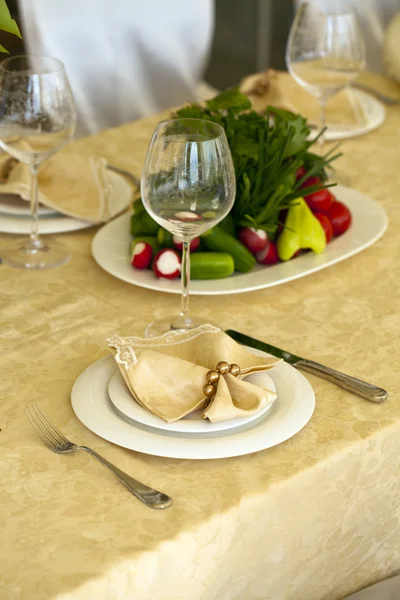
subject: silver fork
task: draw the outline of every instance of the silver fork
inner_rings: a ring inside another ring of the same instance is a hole
[[[92,456],[103,465],[110,469],[129,490],[134,495],[145,504],[150,507],[156,509],[163,509],[169,507],[172,503],[172,499],[167,495],[149,487],[131,477],[113,465],[92,449],[86,446],[79,446],[69,441],[48,419],[37,405],[32,404],[25,408],[25,413],[32,427],[38,436],[47,447],[52,451],[59,454],[63,454],[81,450],[86,452]]]

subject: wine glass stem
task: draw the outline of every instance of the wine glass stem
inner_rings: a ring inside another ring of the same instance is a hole
[[[181,304],[180,319],[185,321],[188,319],[189,311],[189,296],[190,274],[190,241],[185,240],[187,241],[183,241],[182,258],[181,275],[182,287]]]
[[[38,165],[34,164],[30,164],[31,182],[31,209],[32,221],[30,238],[33,245],[40,245],[38,226]]]
[[[326,127],[326,100],[321,98],[319,102],[320,106],[320,128],[321,130]],[[320,136],[318,142],[319,140],[320,150],[321,156],[324,156],[325,152],[325,130]]]

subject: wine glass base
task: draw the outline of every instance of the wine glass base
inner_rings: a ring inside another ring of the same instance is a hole
[[[63,265],[69,260],[70,256],[63,246],[53,241],[50,245],[41,240],[33,240],[30,238],[22,238],[14,241],[3,249],[0,250],[0,254],[2,262],[7,265],[15,268],[38,269],[46,269],[55,268]]]
[[[148,325],[145,331],[145,337],[152,338],[160,336],[169,332],[176,331],[182,332],[190,330],[204,324],[210,324],[209,320],[202,319],[195,317],[191,317],[185,320],[176,315],[155,321]]]

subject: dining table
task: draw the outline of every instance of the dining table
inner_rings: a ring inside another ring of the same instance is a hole
[[[73,256],[63,268],[35,271],[0,266],[1,399],[0,404],[0,598],[7,600],[257,600],[337,600],[400,571],[400,153],[400,106],[386,106],[387,120],[375,131],[343,141],[336,171],[345,172],[351,186],[374,198],[385,210],[390,223],[386,232],[374,245],[344,261],[297,280],[263,290],[224,296],[192,296],[191,311],[225,329],[233,328],[387,389],[390,398],[382,404],[371,403],[325,380],[305,373],[316,394],[315,411],[307,425],[291,439],[263,451],[239,457],[210,460],[186,460],[160,457],[127,450],[95,435],[76,418],[70,401],[72,384],[86,367],[108,353],[106,339],[114,333],[139,336],[150,321],[177,312],[178,296],[144,289],[116,279],[98,266],[91,255],[91,242],[98,227],[57,235]],[[50,452],[34,433],[23,411],[32,401],[36,403],[71,441],[93,448],[125,472],[174,498],[172,507],[154,511],[137,500],[111,474],[84,452],[66,456]],[[64,151],[101,155],[115,165],[139,175],[152,130],[169,111],[73,141]],[[0,235],[0,249],[8,243],[12,236]]]

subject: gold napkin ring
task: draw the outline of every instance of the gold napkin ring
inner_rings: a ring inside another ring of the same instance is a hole
[[[206,377],[208,383],[204,386],[203,391],[204,395],[208,398],[212,398],[216,394],[218,381],[219,381],[220,375],[224,375],[229,373],[235,377],[239,376],[241,372],[240,366],[234,363],[230,364],[225,361],[220,361],[216,366],[216,370],[211,370],[207,372]]]

